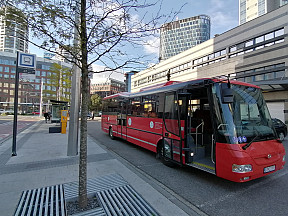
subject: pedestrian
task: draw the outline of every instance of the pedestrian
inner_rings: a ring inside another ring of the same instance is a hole
[[[94,120],[94,111],[92,111],[92,120]]]
[[[50,121],[51,117],[52,116],[50,111],[48,111],[48,121]]]
[[[45,121],[47,124],[47,120],[51,119],[50,118],[48,113],[46,112],[44,113]]]

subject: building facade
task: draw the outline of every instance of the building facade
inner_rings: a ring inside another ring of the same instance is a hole
[[[18,102],[19,106],[18,108],[18,112],[23,113],[30,113],[39,111],[40,100],[42,92],[42,100],[44,104],[48,103],[49,99],[55,99],[57,93],[55,88],[50,85],[51,81],[51,73],[50,69],[53,63],[61,64],[62,66],[70,69],[72,66],[66,63],[37,57],[37,62],[35,74],[34,78],[30,79],[19,79],[18,95],[19,93]],[[13,110],[14,106],[15,83],[16,67],[15,63],[16,61],[16,54],[7,52],[0,52],[0,108],[6,110]],[[69,101],[70,95],[71,90],[69,88],[63,91],[67,93],[65,96]],[[52,93],[43,93],[45,90]]]
[[[126,86],[124,82],[111,78],[101,78],[103,79],[98,79],[96,83],[94,83],[90,84],[90,94],[93,95],[93,94],[97,94],[103,98],[107,96],[121,92],[124,92],[126,87],[124,86]]]
[[[15,53],[18,51],[24,52],[28,53],[28,42],[27,40],[29,36],[28,33],[28,27],[27,25],[23,25],[23,23],[17,23],[17,18],[14,19],[16,20],[9,20],[16,24],[9,26],[7,26],[7,21],[4,16],[0,16],[0,51],[5,52]],[[5,14],[10,12],[9,11],[9,6],[5,7],[2,7],[0,10],[3,10]]]
[[[206,15],[200,15],[192,17],[163,24],[160,29],[160,52],[159,60],[165,60],[182,52],[203,42],[210,39],[210,17]]]
[[[240,25],[251,20],[263,15],[267,13],[277,9],[282,6],[288,3],[288,0],[239,0],[239,25]]]
[[[288,31],[288,27],[287,23],[288,17],[288,4],[271,12],[243,24],[214,38],[204,42],[192,48],[132,76],[132,92],[136,92],[145,87],[166,82],[169,73],[170,81],[185,81],[200,78],[208,78],[218,76],[229,76],[235,79],[258,85],[263,89],[264,95],[270,109],[272,117],[277,117],[288,123]]]

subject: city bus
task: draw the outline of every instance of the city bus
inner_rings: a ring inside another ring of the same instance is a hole
[[[156,157],[161,158],[162,162],[168,166],[179,165],[194,167],[231,181],[238,182],[246,182],[275,172],[283,168],[285,163],[285,149],[273,126],[271,118],[260,88],[254,85],[233,80],[207,79],[209,78],[182,82],[175,82],[171,81],[148,88],[136,93],[118,93],[104,98],[101,126],[103,131],[109,134],[111,139],[117,137],[152,151],[156,153]]]

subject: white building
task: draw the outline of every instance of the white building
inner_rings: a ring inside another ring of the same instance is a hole
[[[5,52],[15,53],[18,51],[24,52],[28,53],[28,42],[27,40],[29,35],[28,34],[28,26],[21,23],[17,22],[18,19],[13,20],[11,21],[15,23],[14,24],[9,26],[7,25],[7,21],[4,16],[0,16],[0,51]],[[1,10],[4,10],[4,14],[9,13],[9,8],[10,6],[6,7],[2,7]]]

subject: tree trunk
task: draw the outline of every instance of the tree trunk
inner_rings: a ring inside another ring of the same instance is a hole
[[[80,145],[80,150],[79,173],[79,206],[84,209],[87,205],[87,125],[88,103],[88,95],[89,91],[88,84],[88,72],[87,61],[88,57],[87,50],[87,43],[86,20],[86,0],[81,0],[80,23],[80,41],[82,60],[81,58],[81,63],[82,81],[81,79],[82,86],[81,90],[82,96],[81,114]]]

